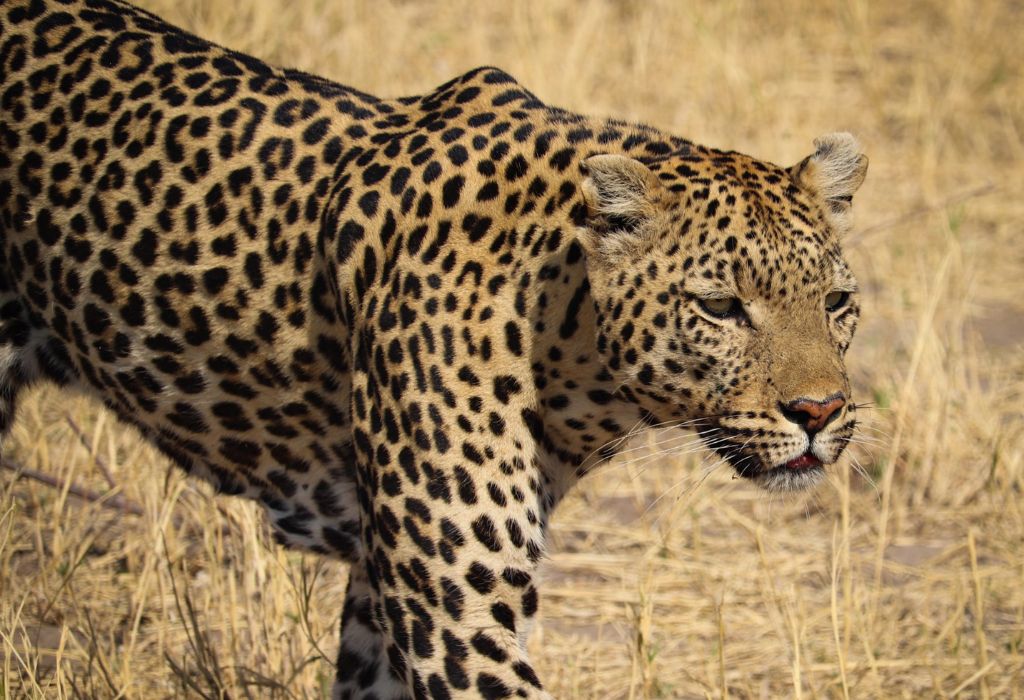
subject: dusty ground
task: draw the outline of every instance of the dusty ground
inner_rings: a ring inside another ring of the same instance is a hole
[[[685,439],[651,436],[583,485],[556,516],[539,623],[531,644],[543,677],[558,698],[887,698],[1024,696],[1024,134],[1024,5],[990,0],[897,3],[789,1],[776,3],[571,0],[511,3],[326,0],[146,0],[144,6],[221,43],[386,96],[421,92],[476,64],[500,64],[549,102],[580,111],[642,120],[693,139],[790,164],[806,154],[818,133],[845,128],[861,136],[872,162],[847,248],[865,291],[864,321],[850,358],[858,399],[874,404],[851,461],[835,469],[831,484],[804,499],[772,501],[718,468],[700,485],[704,456]],[[188,482],[90,401],[43,389],[26,402],[3,459],[52,477],[56,487],[0,470],[0,698],[326,697],[345,568],[274,548],[257,511]],[[79,498],[70,489],[88,489],[95,498]]]

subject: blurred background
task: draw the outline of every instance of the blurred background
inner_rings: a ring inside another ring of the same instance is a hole
[[[719,468],[703,479],[709,459],[684,436],[649,434],[583,484],[556,513],[531,653],[548,688],[557,698],[1020,698],[1024,693],[1024,288],[1024,2],[994,0],[706,2],[579,0],[500,2],[394,0],[145,0],[139,4],[206,38],[279,64],[305,69],[384,97],[421,93],[473,66],[494,63],[512,73],[544,101],[576,111],[642,121],[690,139],[788,165],[811,153],[813,137],[837,129],[857,133],[871,159],[868,179],[855,200],[856,226],[845,245],[864,292],[862,327],[848,355],[856,400],[870,403],[857,443],[826,485],[804,498],[771,498]],[[0,470],[0,698],[110,697],[329,698],[345,567],[276,548],[255,505],[217,498],[181,475],[95,404],[45,387],[26,399],[3,459],[51,478],[51,484]]]

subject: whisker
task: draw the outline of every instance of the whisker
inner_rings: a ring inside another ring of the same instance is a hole
[[[695,493],[702,486],[713,471],[718,467],[724,464],[726,460],[722,457],[712,465],[706,468],[702,467],[702,475],[696,480],[691,489],[679,493],[676,497],[676,503],[681,498],[688,493]],[[688,474],[667,488],[644,509],[642,516],[649,512],[663,499],[672,491],[689,480],[693,478],[693,474]],[[660,524],[660,519],[656,524]]]
[[[876,447],[884,447],[889,446],[887,442],[875,437],[854,434],[847,438],[846,439],[848,444],[855,444],[868,445]]]
[[[879,411],[892,411],[892,407],[887,407],[879,406],[873,402],[856,402],[852,405],[858,410],[867,409]]]
[[[646,419],[642,416],[624,435],[609,441],[591,451],[584,459],[584,464],[596,454],[601,453],[610,448],[623,443],[636,435],[640,434],[645,427]]]
[[[651,461],[661,457],[666,457],[679,458],[691,454],[697,453],[705,450],[705,446],[698,441],[685,445],[681,448],[677,446],[659,450],[650,454],[642,455],[623,462],[622,466]],[[635,474],[633,478],[640,476],[643,472],[643,469]]]
[[[892,439],[892,435],[887,431],[875,425],[868,423],[859,423],[857,427],[861,430],[870,430],[874,432],[882,435],[891,439]]]
[[[683,420],[679,419],[668,420],[657,423],[647,423],[645,418],[641,418],[624,434],[607,442],[592,450],[584,459],[584,463],[588,462],[597,454],[610,451],[612,453],[589,466],[588,471],[601,466],[613,458],[622,454],[646,448],[648,446],[643,445],[624,450],[615,449],[630,439],[645,432],[657,434],[684,428],[690,428],[710,423],[719,418],[729,414],[714,414],[712,415]]]
[[[855,471],[870,485],[875,492],[876,495],[876,499],[881,499],[881,494],[876,483],[867,471],[860,463],[852,453],[850,459]]]
[[[677,459],[687,455],[697,453],[721,445],[731,440],[727,435],[714,438],[702,438],[698,437],[682,445],[674,445],[625,461],[623,465],[649,462],[661,457],[666,456]],[[646,465],[632,476],[633,480],[646,472]],[[693,438],[693,434],[689,434],[684,437]],[[648,446],[641,446],[642,449]]]
[[[640,445],[619,451],[615,456],[620,456],[651,448],[652,447],[659,447],[684,440],[693,440],[694,444],[702,441],[702,438],[696,437],[691,433],[686,433],[681,435],[672,437],[662,440],[657,440],[651,445]]]

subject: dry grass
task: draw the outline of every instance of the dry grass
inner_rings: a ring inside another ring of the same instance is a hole
[[[583,484],[556,516],[540,621],[531,643],[540,671],[557,698],[731,697],[735,698],[1024,697],[1024,231],[1024,7],[1018,2],[943,0],[907,3],[793,0],[778,3],[569,0],[496,4],[352,0],[147,0],[144,5],[202,35],[282,64],[295,65],[386,96],[420,92],[475,64],[501,64],[548,101],[577,110],[643,120],[697,140],[788,163],[804,155],[817,134],[842,127],[859,133],[873,161],[848,249],[865,291],[864,323],[850,355],[858,397],[875,405],[854,456],[866,474],[842,467],[829,485],[803,500],[772,501],[718,469],[699,487],[702,454],[658,455],[662,448],[631,453]],[[0,477],[0,697],[323,697],[329,688],[345,568],[269,545],[266,528],[252,505],[218,498],[182,477],[93,403],[44,389],[26,401],[4,458],[124,502],[114,509],[4,471]]]

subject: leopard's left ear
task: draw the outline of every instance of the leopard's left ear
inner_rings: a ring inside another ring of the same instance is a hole
[[[790,175],[799,186],[818,198],[840,233],[845,233],[851,225],[852,198],[865,179],[869,160],[860,150],[860,145],[854,136],[844,131],[825,135],[815,140],[815,152],[789,169]]]
[[[584,162],[585,178],[581,187],[587,210],[587,223],[580,232],[579,241],[588,255],[616,259],[641,245],[645,234],[660,210],[659,203],[665,189],[654,173],[643,163],[627,156],[614,154],[589,156]]]

